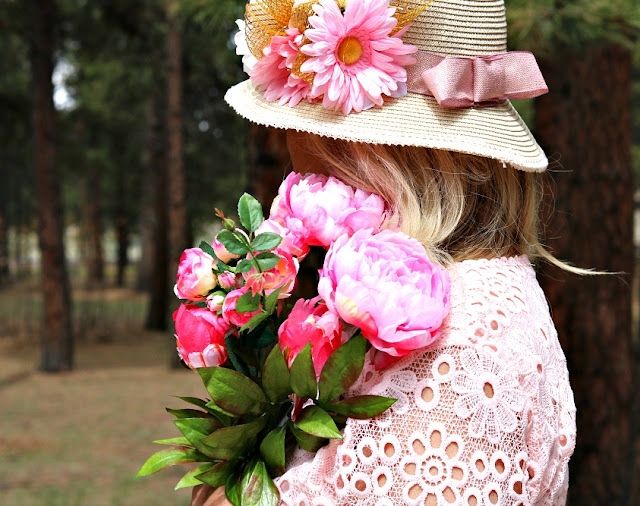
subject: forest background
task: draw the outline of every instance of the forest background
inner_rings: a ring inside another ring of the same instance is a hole
[[[0,0],[0,505],[188,504],[188,492],[169,493],[177,475],[135,481],[135,470],[152,450],[149,441],[166,436],[171,424],[161,413],[171,394],[198,395],[196,378],[180,368],[171,341],[171,277],[181,250],[215,234],[214,207],[230,210],[244,189],[268,204],[289,167],[283,133],[251,125],[236,116],[222,100],[226,88],[245,78],[231,42],[245,3],[233,0]],[[634,273],[640,249],[634,222],[640,166],[640,8],[638,0],[507,0],[511,49],[533,50],[538,57],[552,93],[534,101],[516,104],[553,163],[546,183],[546,243],[557,256],[577,264],[624,274],[583,279],[543,266],[539,271],[569,364],[578,410],[579,441],[571,466],[570,505],[640,505],[640,344],[638,340],[638,283]]]

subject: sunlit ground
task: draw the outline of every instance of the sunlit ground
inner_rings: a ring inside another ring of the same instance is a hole
[[[111,290],[83,296],[84,302],[75,309],[83,309],[86,318],[76,318],[76,326],[84,327],[86,332],[78,337],[76,370],[71,373],[48,375],[36,372],[39,356],[38,336],[32,332],[39,320],[37,303],[26,305],[32,309],[32,318],[22,313],[25,300],[31,302],[28,294],[15,288],[0,293],[0,506],[151,505],[188,505],[190,494],[188,490],[173,492],[173,487],[185,470],[174,468],[147,478],[135,478],[136,471],[148,456],[161,448],[153,440],[180,435],[163,407],[182,405],[170,395],[206,395],[197,376],[186,370],[170,371],[167,366],[171,347],[168,335],[141,332],[135,322],[143,321],[139,313],[145,311],[145,298],[127,291]],[[33,323],[18,333],[17,322],[26,316]],[[89,329],[87,318],[96,319],[97,328]]]

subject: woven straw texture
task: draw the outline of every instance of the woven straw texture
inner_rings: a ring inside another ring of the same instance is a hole
[[[224,98],[240,115],[254,122],[277,128],[300,130],[324,136],[365,143],[419,146],[456,151],[497,159],[518,169],[528,171],[544,171],[548,164],[547,158],[518,114],[508,101],[496,106],[453,109],[440,107],[432,97],[411,93],[401,99],[386,99],[384,106],[348,115],[324,108],[321,104],[302,102],[293,108],[266,101],[261,93],[248,80],[229,89]],[[435,0],[412,25],[403,38],[404,43],[412,44],[423,50],[449,56],[482,56],[506,52],[506,20],[503,0]]]

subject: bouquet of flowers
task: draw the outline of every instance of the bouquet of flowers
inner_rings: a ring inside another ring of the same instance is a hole
[[[396,400],[374,395],[349,396],[349,390],[358,379],[367,359],[381,369],[411,352],[433,344],[449,308],[449,281],[446,271],[429,260],[421,243],[396,230],[384,201],[379,196],[351,187],[329,176],[291,174],[285,179],[272,206],[269,218],[265,220],[260,204],[247,193],[240,198],[237,211],[243,229],[217,209],[223,228],[212,241],[182,253],[174,293],[186,302],[174,314],[178,352],[186,364],[200,374],[209,398],[178,397],[196,408],[167,409],[183,436],[155,442],[171,447],[152,455],[138,472],[141,477],[177,464],[201,463],[182,478],[175,489],[206,483],[213,487],[225,486],[226,495],[233,505],[278,505],[278,490],[273,480],[285,472],[287,449],[296,446],[313,453],[330,440],[342,438],[340,430],[349,418],[367,419],[385,412]],[[293,296],[300,264],[314,247],[324,254],[316,297],[307,300]]]

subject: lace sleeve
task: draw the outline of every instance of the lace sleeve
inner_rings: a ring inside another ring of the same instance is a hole
[[[384,415],[373,420],[361,421],[350,420],[344,432],[344,442],[335,442],[323,450],[311,461],[299,463],[278,481],[283,503],[288,505],[349,504],[374,505],[422,504],[433,505],[448,504],[481,505],[529,503],[526,484],[528,460],[525,441],[526,419],[526,397],[520,388],[517,372],[513,366],[500,360],[496,352],[488,346],[472,347],[449,347],[424,354],[403,367],[378,376],[374,371],[365,371],[359,391],[397,398],[396,404]]]
[[[526,257],[457,263],[452,270],[452,308],[438,348],[408,356],[396,365],[376,373],[368,364],[351,394],[379,394],[398,399],[388,412],[374,420],[349,420],[342,441],[334,441],[314,455],[299,450],[290,460],[288,471],[277,481],[283,504],[293,506],[346,505],[452,505],[475,506],[548,504],[556,506],[565,505],[568,482],[568,462],[576,442],[575,409],[566,364],[544,296]]]

